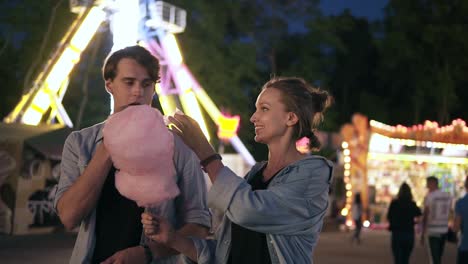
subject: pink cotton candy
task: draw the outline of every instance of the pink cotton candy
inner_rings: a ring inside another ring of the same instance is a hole
[[[130,106],[123,110],[110,116],[106,122],[103,129],[104,144],[111,156],[114,165],[117,170],[115,177],[115,185],[120,194],[132,200],[136,201],[139,206],[147,207],[159,204],[164,201],[174,198],[180,193],[176,183],[174,163],[173,165],[174,143],[173,135],[168,129],[164,123],[162,114],[157,110],[147,105]]]

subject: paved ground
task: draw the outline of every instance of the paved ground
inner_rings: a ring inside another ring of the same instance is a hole
[[[364,230],[363,235],[363,241],[361,245],[351,244],[349,237],[350,233],[331,231],[322,233],[315,253],[315,263],[322,264],[340,264],[347,263],[372,264],[376,263],[381,264],[388,264],[392,263],[388,232],[384,231],[374,231]],[[5,264],[35,263],[40,264],[57,264],[67,263],[75,238],[74,234],[55,233],[57,234],[22,236],[8,236],[0,235],[0,263]],[[411,263],[418,264],[425,263],[429,263],[423,247],[416,245],[412,256]],[[442,263],[455,263],[456,252],[456,248],[454,244],[447,244],[444,257]]]
[[[351,233],[337,232],[325,232],[321,234],[319,242],[314,255],[314,260],[319,264],[341,264],[345,263],[374,264],[392,264],[393,262],[390,244],[390,233],[387,231],[373,231],[364,229],[362,235],[362,243],[359,245],[351,243],[350,239]],[[414,247],[410,262],[412,264],[420,264],[429,263],[428,257],[425,248],[416,242]],[[449,263],[456,264],[456,245],[451,243],[446,243],[442,264]]]

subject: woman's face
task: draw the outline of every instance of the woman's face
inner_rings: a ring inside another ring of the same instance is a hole
[[[272,88],[267,88],[260,93],[255,104],[256,110],[251,117],[250,120],[254,125],[255,131],[255,141],[261,143],[268,144],[285,136],[289,126],[290,127],[297,123],[297,118],[295,114],[286,111],[286,107],[281,100],[282,94],[278,89]]]

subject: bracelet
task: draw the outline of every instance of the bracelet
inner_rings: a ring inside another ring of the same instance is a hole
[[[152,263],[153,259],[153,255],[151,250],[148,245],[144,244],[140,246],[142,246],[143,247],[145,255],[146,261],[147,264],[148,264]]]
[[[201,161],[200,162],[200,166],[201,164],[202,168],[204,168],[210,163],[215,160],[222,160],[222,158],[220,154],[216,153],[211,155],[205,159]]]

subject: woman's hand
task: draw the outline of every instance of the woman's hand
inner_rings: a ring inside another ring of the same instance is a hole
[[[175,238],[175,232],[173,228],[169,222],[165,219],[161,217],[157,217],[145,212],[141,216],[141,221],[143,225],[143,229],[146,236],[156,242],[166,245],[170,247]]]
[[[188,146],[193,150],[200,160],[203,160],[216,152],[214,150],[206,138],[198,123],[193,119],[187,115],[175,113],[174,117],[169,116],[168,120],[173,124],[172,129],[176,134],[180,136],[187,146]]]

